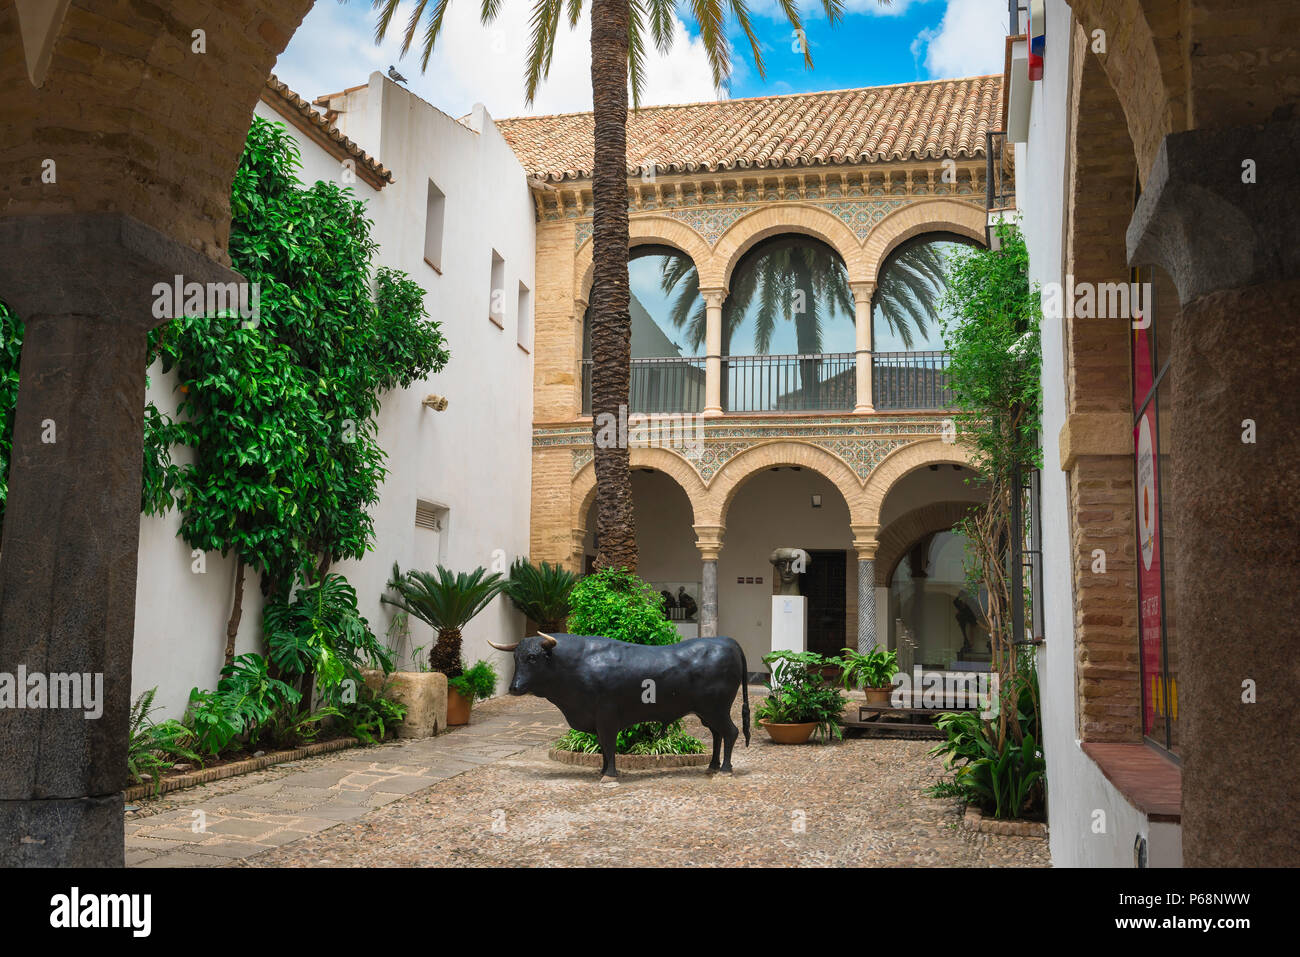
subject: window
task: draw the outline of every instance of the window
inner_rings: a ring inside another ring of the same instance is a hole
[[[442,271],[442,253],[445,210],[445,195],[431,179],[428,184],[426,212],[426,229],[424,258],[440,275]]]
[[[518,286],[517,309],[517,343],[524,351],[531,351],[532,345],[531,291],[521,282]]]
[[[491,263],[491,275],[489,303],[489,318],[492,323],[504,330],[505,263],[504,259],[493,249]]]
[[[1147,322],[1135,321],[1131,336],[1135,455],[1134,466],[1136,552],[1139,611],[1139,644],[1142,681],[1143,733],[1150,742],[1177,754],[1179,750],[1179,701],[1177,681],[1176,622],[1170,545],[1177,531],[1172,524],[1178,515],[1173,500],[1168,422],[1172,411],[1171,370],[1167,354],[1170,322],[1160,322],[1160,312],[1154,294],[1156,283],[1150,269],[1133,270],[1134,289],[1140,290],[1141,315]]]

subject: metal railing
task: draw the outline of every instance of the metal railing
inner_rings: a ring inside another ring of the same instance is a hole
[[[724,356],[721,360],[721,403],[725,412],[789,412],[850,411],[856,406],[856,358],[854,353],[841,354]],[[952,396],[945,379],[949,356],[944,351],[873,353],[873,406],[880,411],[944,409],[949,406]],[[703,357],[632,359],[629,412],[642,413],[695,413],[704,410],[706,361]],[[591,414],[592,360],[581,360],[583,415]]]
[[[656,413],[699,412],[703,410],[705,397],[705,358],[691,358],[667,357],[663,358],[644,358],[631,360],[629,398],[629,411],[639,413]],[[591,391],[592,359],[583,359],[581,365],[583,415],[591,415]]]
[[[946,369],[949,361],[948,353],[941,351],[873,353],[873,405],[878,411],[940,409],[949,407],[953,395],[947,387]]]
[[[722,358],[722,408],[728,412],[792,412],[853,410],[856,399],[856,362],[854,353],[835,354],[726,356]]]

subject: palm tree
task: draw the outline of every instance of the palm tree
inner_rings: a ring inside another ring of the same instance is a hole
[[[942,244],[930,242],[921,242],[906,246],[892,257],[883,270],[874,297],[874,305],[879,307],[881,316],[908,350],[913,346],[913,328],[924,338],[934,326],[947,283],[947,264]]]
[[[464,671],[461,656],[462,628],[487,606],[504,588],[501,573],[488,574],[482,566],[469,573],[453,573],[439,565],[434,573],[410,571],[403,574],[396,562],[388,587],[399,595],[396,600],[381,595],[381,602],[394,606],[428,624],[437,631],[437,641],[430,653],[430,668],[452,679]]]
[[[563,632],[570,609],[570,594],[579,576],[558,565],[542,562],[536,567],[521,557],[512,565],[509,578],[503,591],[519,611],[536,623],[543,633]]]
[[[597,484],[598,567],[637,569],[637,555],[628,450],[602,441],[602,427],[628,406],[630,375],[630,309],[627,265],[629,242],[626,131],[629,85],[634,105],[644,84],[647,35],[661,53],[670,50],[676,14],[675,0],[591,0],[591,69],[593,96],[593,284],[590,296],[592,323],[592,397],[594,460]],[[759,77],[765,77],[764,63],[745,0],[693,0],[691,6],[710,65],[715,88],[725,89],[731,74],[731,54],[725,22],[729,11],[746,36]],[[535,0],[531,16],[531,37],[525,73],[527,100],[531,105],[541,81],[547,76],[562,15],[573,29],[581,17],[584,0],[548,0]],[[450,0],[417,0],[403,38],[403,54],[409,50],[420,22],[427,16],[420,67],[426,70]],[[400,0],[371,0],[380,13],[375,32],[376,42],[384,38]],[[780,0],[781,9],[792,27],[803,36],[799,0]],[[832,25],[842,18],[843,0],[818,0]],[[496,20],[501,0],[482,0],[481,19],[486,24]],[[809,43],[803,43],[805,66],[813,67]]]

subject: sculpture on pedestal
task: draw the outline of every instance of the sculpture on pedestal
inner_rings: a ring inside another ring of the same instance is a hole
[[[798,575],[806,571],[811,559],[807,551],[800,548],[784,547],[773,550],[768,561],[774,566],[776,590],[775,594],[795,596],[800,594],[798,582]]]

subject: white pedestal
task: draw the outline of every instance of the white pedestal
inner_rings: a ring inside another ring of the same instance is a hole
[[[774,595],[772,599],[772,638],[771,651],[788,650],[799,652],[805,651],[807,605],[805,596],[790,596]]]
[[[697,622],[677,621],[674,624],[679,635],[682,640],[693,639],[699,637],[699,628]]]

